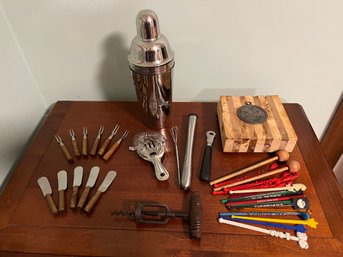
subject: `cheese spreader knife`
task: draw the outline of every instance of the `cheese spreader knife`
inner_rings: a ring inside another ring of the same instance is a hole
[[[62,213],[66,211],[65,204],[65,191],[67,188],[67,172],[64,170],[62,170],[57,173],[58,183],[58,194],[59,192],[58,208],[59,212],[63,212]]]
[[[56,215],[58,214],[58,210],[53,199],[51,195],[52,194],[52,190],[49,182],[47,178],[48,177],[42,177],[38,178],[37,182],[46,200],[50,210],[54,215]]]
[[[73,189],[70,203],[70,207],[71,209],[75,209],[77,205],[78,194],[79,192],[79,188],[82,182],[83,172],[83,167],[81,166],[77,166],[76,168],[75,166],[74,172]]]
[[[100,169],[98,166],[94,166],[91,170],[89,176],[84,190],[79,200],[77,207],[81,209],[83,208],[85,204],[91,189],[94,185],[97,179]]]
[[[90,212],[96,203],[100,198],[100,197],[108,188],[111,184],[115,178],[117,174],[116,171],[111,170],[111,171],[108,172],[102,183],[99,187],[97,191],[92,197],[87,204],[83,210],[87,212],[88,213]]]

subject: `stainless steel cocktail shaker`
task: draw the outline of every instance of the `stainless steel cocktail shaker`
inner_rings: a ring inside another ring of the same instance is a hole
[[[155,129],[159,129],[167,127],[169,123],[172,101],[172,72],[174,65],[174,54],[169,45],[168,41],[165,36],[160,33],[158,18],[156,14],[150,10],[142,10],[137,14],[136,21],[137,34],[132,42],[130,52],[128,57],[130,69],[135,87],[138,103],[143,113],[142,118],[146,126]]]

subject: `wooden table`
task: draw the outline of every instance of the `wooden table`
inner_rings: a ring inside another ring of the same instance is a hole
[[[308,186],[306,193],[311,202],[312,215],[319,223],[318,228],[308,230],[310,248],[306,250],[300,249],[296,242],[277,238],[244,229],[217,223],[217,212],[227,211],[219,201],[222,197],[212,195],[209,185],[200,181],[198,177],[202,157],[206,130],[214,130],[218,135],[213,145],[212,178],[218,177],[267,158],[267,154],[239,153],[223,153],[220,141],[216,111],[216,103],[174,103],[172,109],[172,124],[180,127],[179,144],[180,158],[182,163],[185,147],[188,113],[196,113],[200,116],[197,123],[193,163],[193,176],[191,190],[198,191],[202,197],[203,211],[202,236],[200,241],[190,240],[187,230],[187,223],[174,219],[165,225],[138,225],[125,217],[120,217],[109,215],[116,210],[130,210],[137,201],[148,200],[166,203],[171,209],[180,210],[185,209],[190,194],[178,189],[173,143],[168,131],[164,131],[168,139],[167,149],[163,161],[171,176],[167,182],[160,182],[155,178],[151,164],[143,160],[135,153],[128,150],[136,133],[149,130],[143,125],[135,102],[57,102],[40,127],[26,150],[11,179],[0,197],[0,255],[7,256],[64,256],[68,255],[85,256],[285,256],[343,256],[343,197],[333,173],[326,162],[318,141],[301,106],[297,104],[284,104],[299,138],[297,145],[290,157],[300,162],[301,174],[297,181]],[[68,206],[72,190],[73,168],[79,165],[84,167],[84,185],[91,167],[98,165],[101,169],[95,188],[99,186],[107,171],[113,169],[118,172],[117,178],[89,215],[82,212],[68,209],[66,215],[53,216],[50,212],[36,181],[40,176],[47,176],[53,188],[53,197],[57,203],[57,171],[64,169],[68,172],[68,181],[67,202]],[[74,163],[67,163],[54,137],[55,133],[60,135],[71,152],[72,148],[68,130],[73,128],[80,143],[83,126],[87,126],[89,134],[89,146],[93,142],[100,125],[105,125],[105,130],[102,141],[107,137],[116,123],[120,124],[120,129],[114,140],[126,129],[131,130],[129,135],[111,159],[106,163],[100,157],[74,158]]]

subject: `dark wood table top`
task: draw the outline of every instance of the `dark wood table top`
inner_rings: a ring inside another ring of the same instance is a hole
[[[216,112],[216,103],[173,103],[171,116],[172,124],[178,126],[180,130],[178,142],[181,164],[184,156],[188,113],[197,113],[199,118],[197,122],[193,156],[193,176],[191,190],[198,191],[201,196],[203,208],[202,235],[201,240],[190,240],[186,223],[174,218],[164,225],[138,224],[128,218],[109,215],[116,210],[130,210],[137,201],[156,201],[164,203],[174,210],[181,210],[185,208],[190,194],[177,188],[177,180],[174,147],[169,132],[164,130],[168,140],[163,162],[170,174],[170,178],[165,182],[156,181],[151,163],[143,160],[135,153],[128,150],[134,135],[143,131],[150,131],[143,125],[135,102],[84,102],[62,101],[56,103],[41,125],[22,157],[9,182],[0,196],[0,255],[5,256],[70,256],[255,256],[343,256],[343,200],[342,193],[334,176],[325,159],[319,143],[300,104],[285,104],[286,110],[299,138],[297,145],[290,155],[292,159],[297,160],[301,166],[300,176],[296,181],[307,186],[306,193],[311,202],[312,215],[319,224],[317,229],[310,228],[307,233],[310,248],[306,250],[300,248],[296,242],[272,237],[261,233],[218,223],[217,218],[219,212],[227,211],[219,201],[224,197],[212,195],[210,186],[198,179],[205,141],[205,132],[210,129],[217,133],[212,152],[212,178],[216,178],[267,158],[267,153],[223,153],[220,138]],[[100,174],[92,193],[93,194],[108,171],[114,169],[118,174],[108,191],[104,193],[90,215],[78,210],[68,209],[65,215],[54,216],[50,213],[36,180],[42,176],[48,177],[53,189],[53,198],[57,204],[57,171],[64,169],[68,174],[67,206],[71,195],[74,168],[80,165],[84,167],[83,186],[92,166],[100,166]],[[107,137],[116,123],[121,126],[114,140],[127,129],[131,132],[109,161],[105,162],[99,156],[75,159],[73,163],[67,163],[54,137],[55,133],[60,135],[68,148],[72,152],[69,129],[74,129],[80,145],[83,125],[88,127],[90,147],[101,124],[105,126],[102,141]]]

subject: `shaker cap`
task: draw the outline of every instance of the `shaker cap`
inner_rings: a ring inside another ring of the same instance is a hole
[[[150,10],[141,10],[137,15],[136,20],[136,24],[137,34],[131,44],[131,49],[128,58],[131,67],[133,65],[137,66],[148,67],[153,67],[163,65],[173,60],[174,58],[174,53],[171,49],[168,41],[164,35],[160,33],[159,24],[158,18],[154,11]]]

